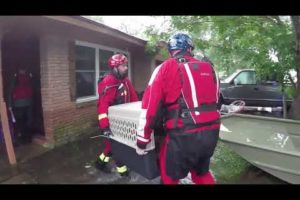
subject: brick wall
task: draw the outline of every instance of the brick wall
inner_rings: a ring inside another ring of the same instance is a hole
[[[55,114],[53,114],[53,125],[54,123],[53,132],[53,137],[56,146],[74,140],[78,137],[84,134],[90,134],[94,132],[98,131],[97,119],[96,116],[96,104],[89,105],[82,107],[78,107],[75,109],[68,109],[56,110]]]
[[[73,140],[81,134],[87,133],[95,130],[97,121],[96,108],[96,102],[91,102],[84,106],[80,106],[76,105],[75,100],[72,96],[72,89],[74,89],[71,84],[72,82],[72,72],[74,77],[74,71],[71,70],[74,58],[70,57],[70,42],[68,39],[52,35],[54,36],[43,36],[40,41],[41,59],[41,85],[42,103],[46,138],[50,143],[54,143],[54,145],[60,145]]]

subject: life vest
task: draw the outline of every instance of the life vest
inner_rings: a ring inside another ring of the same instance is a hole
[[[208,62],[194,61],[189,62],[183,58],[180,58],[178,64],[179,71],[181,82],[181,94],[177,102],[179,105],[179,109],[175,109],[168,113],[167,114],[169,119],[173,118],[181,118],[185,126],[195,125],[197,126],[201,125],[205,126],[213,124],[218,123],[220,118],[220,114],[217,108],[217,104],[219,96],[219,82],[212,66]],[[177,123],[173,126],[177,127]]]
[[[106,86],[99,96],[100,96],[104,95],[106,91],[112,88],[117,88],[117,90],[116,94],[115,99],[112,105],[116,105],[120,104],[127,103],[130,101],[130,96],[129,89],[126,83],[127,82],[122,82],[112,85]],[[98,84],[103,80],[106,75],[105,75],[98,80]]]
[[[115,105],[126,103],[130,102],[130,96],[129,89],[126,83],[126,82],[122,83],[121,83],[118,88],[114,104]]]
[[[14,100],[27,99],[31,99],[33,95],[33,92],[31,84],[31,78],[29,74],[25,73],[26,74],[17,74],[16,77],[16,85],[13,90],[12,92],[12,96]]]

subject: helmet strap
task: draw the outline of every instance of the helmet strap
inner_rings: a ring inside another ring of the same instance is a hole
[[[126,77],[123,77],[120,73],[118,69],[118,67],[114,67],[112,71],[112,73],[117,79],[121,80],[125,78]]]
[[[174,50],[170,51],[171,58],[172,57],[174,57],[178,55],[181,51],[182,50]]]
[[[193,57],[194,56],[192,52],[190,51],[191,52],[184,50],[183,51],[181,50],[175,50],[173,53],[172,51],[172,57],[176,58],[185,56],[189,56]],[[174,52],[176,51],[177,51],[178,52]]]

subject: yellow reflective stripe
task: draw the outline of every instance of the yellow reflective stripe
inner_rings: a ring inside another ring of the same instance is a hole
[[[99,157],[100,160],[104,162],[109,162],[110,157],[104,155],[104,153],[102,153]]]
[[[98,120],[100,120],[104,118],[107,118],[108,117],[106,113],[102,113],[104,114],[99,114],[98,116]]]
[[[127,167],[125,165],[121,167],[116,167],[118,173],[123,173],[127,171]]]

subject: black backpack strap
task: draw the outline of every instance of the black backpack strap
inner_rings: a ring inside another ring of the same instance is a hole
[[[178,120],[179,117],[183,108],[187,108],[183,99],[181,92],[180,91],[180,95],[178,99],[177,98],[177,103],[178,103],[180,108],[179,109],[175,109],[167,113],[166,119],[170,119],[170,115],[174,117],[171,117],[174,119],[173,128],[175,129],[177,128]],[[178,64],[178,69],[177,69],[180,77],[181,87],[183,84],[183,77],[181,69],[186,62],[187,64],[189,60],[185,58],[184,57],[184,56],[180,54],[174,57],[176,60]]]
[[[115,87],[119,87],[120,84],[114,84],[116,85],[106,86],[103,90],[99,95],[99,97],[103,96],[108,89]]]
[[[115,87],[119,87],[121,83],[117,84],[111,85],[110,86],[106,86],[99,95],[99,98],[105,94],[108,89]],[[102,81],[103,81],[104,78],[110,74],[112,73],[110,72],[109,72],[105,74],[104,75],[99,77],[98,84]]]

